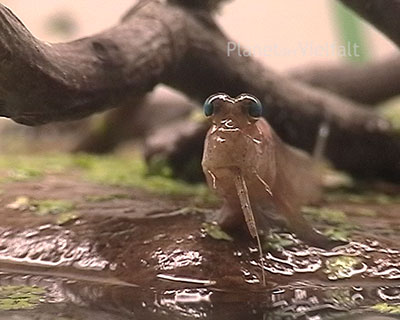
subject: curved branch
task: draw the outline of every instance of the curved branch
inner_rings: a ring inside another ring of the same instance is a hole
[[[323,88],[358,102],[372,105],[376,104],[400,94],[400,59],[399,54],[380,61],[371,63],[366,65],[362,64],[345,64],[325,66],[324,65],[298,69],[291,71],[288,75],[296,79],[309,84],[315,87]]]
[[[94,36],[67,43],[50,45],[35,39],[9,10],[0,5],[0,100],[0,115],[9,117],[18,122],[33,125],[51,121],[79,118],[106,108],[127,105],[132,98],[138,99],[160,82],[176,88],[198,102],[218,91],[224,91],[233,96],[247,91],[261,98],[266,108],[266,116],[271,124],[286,142],[307,150],[312,150],[320,122],[329,121],[332,133],[328,142],[327,156],[340,168],[364,175],[375,175],[400,181],[400,142],[390,132],[390,125],[362,105],[354,103],[325,90],[315,88],[276,73],[241,53],[227,55],[227,45],[229,41],[216,26],[210,27],[206,17],[198,18],[190,10],[150,0],[141,3],[127,14],[119,25]]]
[[[184,20],[178,10],[171,10],[165,16],[161,11],[163,7],[149,4],[140,9],[141,14],[130,15],[123,23],[94,36],[67,43],[51,44],[36,40],[16,17],[4,6],[0,4],[0,114],[23,124],[36,125],[52,121],[77,119],[105,109],[128,104],[132,98],[143,96],[159,82],[161,76],[186,49],[179,41],[178,35],[184,30]],[[166,29],[166,25],[173,26]]]
[[[400,46],[400,0],[339,0],[344,4],[353,10],[376,27],[394,42],[398,46]]]

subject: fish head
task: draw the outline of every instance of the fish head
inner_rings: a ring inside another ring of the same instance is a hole
[[[218,93],[209,97],[204,104],[204,113],[210,120],[212,124],[206,138],[203,159],[203,167],[206,165],[208,169],[214,169],[230,167],[236,167],[240,169],[251,168],[256,167],[263,152],[263,132],[257,124],[260,121],[265,121],[262,117],[262,104],[257,98],[249,94],[242,94],[234,98],[224,93]]]

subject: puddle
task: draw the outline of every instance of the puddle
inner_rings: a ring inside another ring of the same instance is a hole
[[[262,291],[245,291],[221,290],[214,288],[196,287],[160,290],[155,288],[146,288],[116,284],[98,283],[95,279],[77,280],[61,277],[19,274],[2,272],[0,276],[0,294],[3,288],[34,288],[41,296],[34,306],[6,311],[1,309],[3,296],[0,296],[0,320],[7,315],[14,317],[7,319],[133,319],[185,319],[190,318],[203,319],[306,319],[310,320],[323,319],[395,319],[400,301],[400,287],[377,284],[367,284],[363,286],[318,286],[309,282],[300,282],[287,286],[281,286]]]
[[[362,319],[379,320],[400,318],[400,238],[398,218],[399,206],[392,203],[375,205],[372,215],[370,205],[342,201],[334,208],[331,200],[322,211],[308,208],[314,225],[323,231],[335,228],[334,233],[348,239],[349,243],[328,251],[308,246],[287,232],[276,232],[265,238],[264,260],[260,261],[257,246],[246,236],[228,234],[207,221],[204,210],[193,209],[192,200],[157,196],[150,196],[142,191],[136,193],[127,188],[94,184],[60,176],[53,176],[41,181],[16,182],[3,187],[0,199],[0,319],[72,320],[93,319],[127,320],[132,319],[251,319],[284,320]],[[60,214],[74,212],[73,218],[57,222]],[[267,284],[264,288],[260,283],[262,267],[265,271]],[[73,208],[61,201],[66,197],[73,203]],[[29,199],[29,204],[25,210],[25,199]]]

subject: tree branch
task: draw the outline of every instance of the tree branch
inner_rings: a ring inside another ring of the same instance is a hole
[[[178,34],[183,31],[185,21],[178,10],[170,10],[167,15],[162,13],[163,6],[149,4],[140,9],[141,14],[132,15],[119,25],[94,36],[67,43],[49,44],[35,39],[16,17],[4,6],[0,4],[0,101],[0,114],[23,124],[36,125],[52,121],[77,119],[105,109],[128,104],[132,98],[141,97],[158,83],[162,74],[185,52],[185,48],[179,40]],[[149,10],[153,10],[150,15]]]
[[[324,65],[298,69],[291,71],[288,75],[296,79],[309,84],[315,87],[323,88],[358,102],[372,105],[376,104],[400,94],[400,58],[398,54],[387,59],[365,65],[363,64],[345,64],[325,66]]]
[[[190,10],[154,1],[146,1],[141,3],[127,14],[119,25],[94,36],[67,43],[50,45],[39,41],[32,36],[15,16],[3,6],[0,6],[0,95],[2,102],[0,106],[0,115],[9,117],[18,122],[34,125],[57,120],[75,119],[111,107],[126,105],[134,98],[138,99],[160,82],[176,88],[193,99],[201,102],[209,95],[218,91],[224,91],[233,96],[246,91],[259,97],[265,105],[265,116],[285,141],[303,149],[312,150],[319,125],[324,121],[329,121],[331,128],[331,135],[328,142],[327,156],[340,168],[364,175],[375,175],[400,181],[400,142],[391,134],[389,124],[364,107],[324,90],[318,89],[275,73],[250,57],[234,54],[227,56],[227,44],[230,40],[203,18],[199,19]]]
[[[400,0],[339,0],[344,4],[353,10],[368,21],[392,40],[398,46],[400,46]]]

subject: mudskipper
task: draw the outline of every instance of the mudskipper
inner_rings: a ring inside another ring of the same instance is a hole
[[[259,100],[250,94],[242,94],[235,98],[223,93],[211,95],[204,103],[204,113],[213,122],[206,136],[202,165],[209,187],[213,189],[223,198],[223,205],[219,212],[218,223],[225,229],[239,229],[246,225],[251,236],[257,240],[262,265],[263,257],[259,231],[278,226],[287,228],[303,240],[315,246],[322,247],[332,247],[332,242],[314,229],[302,215],[300,211],[302,205],[317,197],[320,193],[319,175],[316,171],[314,161],[305,153],[287,145],[281,140],[262,116],[263,108]],[[263,282],[265,284],[264,268],[263,270]]]

